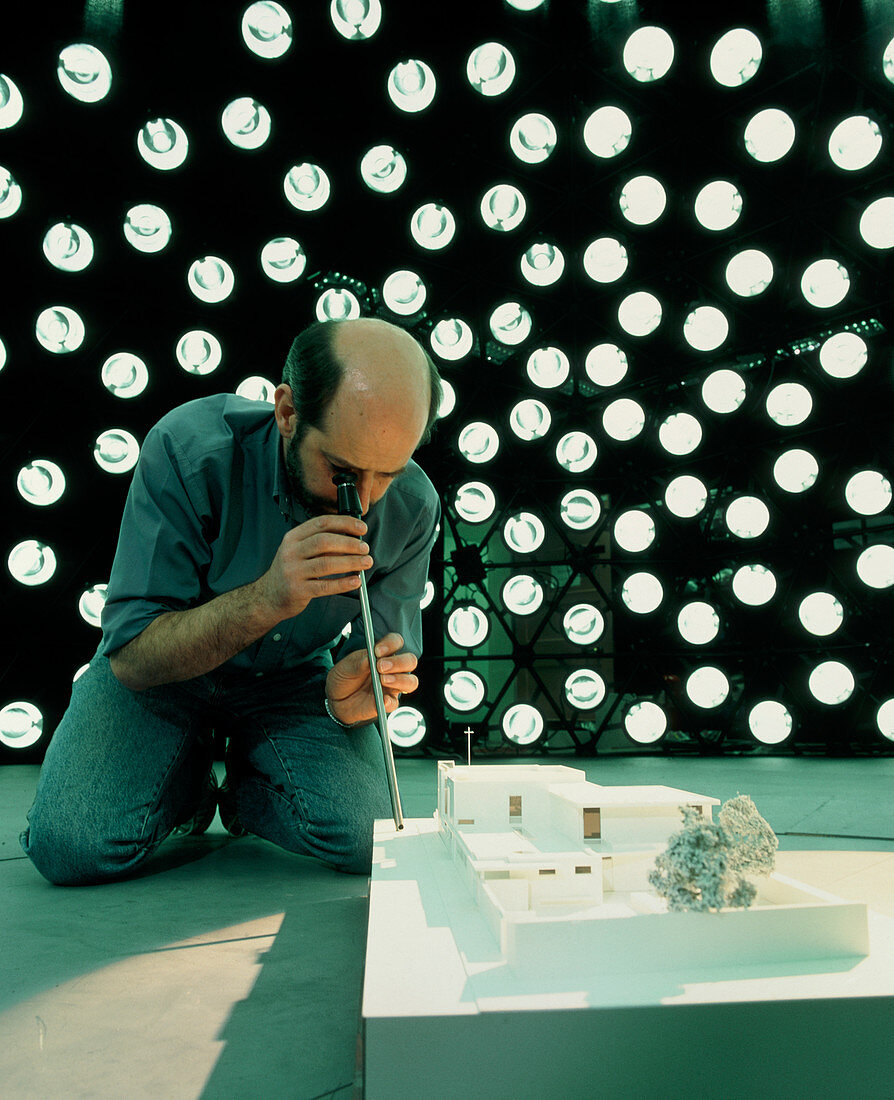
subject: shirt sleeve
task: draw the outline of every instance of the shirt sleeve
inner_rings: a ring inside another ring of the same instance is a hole
[[[437,534],[440,517],[440,501],[433,489],[422,499],[412,497],[412,507],[417,512],[414,517],[408,509],[403,525],[397,515],[389,519],[389,534],[398,530],[409,531],[409,537],[403,541],[394,561],[380,572],[375,572],[368,585],[372,622],[377,639],[390,632],[397,632],[403,637],[405,650],[422,656],[422,624],[420,604],[428,577],[429,559]],[[351,633],[341,649],[340,656],[367,645],[359,612],[352,622]],[[375,545],[373,551],[374,557],[378,554]]]
[[[191,467],[189,459],[162,420],[147,434],[126,500],[102,618],[103,641],[101,651],[106,657],[137,636],[161,613],[189,608],[203,599],[203,582],[211,556],[209,533],[213,512],[207,486]]]

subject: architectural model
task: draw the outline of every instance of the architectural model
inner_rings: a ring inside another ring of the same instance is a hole
[[[442,1100],[486,1094],[491,1100],[536,1096],[666,1096],[668,1081],[687,1082],[685,1089],[734,1091],[740,1084],[749,1095],[777,1095],[783,1079],[801,1095],[827,1095],[832,1076],[840,1092],[860,1078],[894,1023],[894,920],[775,873],[747,875],[757,891],[750,907],[674,912],[648,881],[658,858],[683,828],[683,808],[691,821],[713,823],[717,798],[661,786],[600,786],[573,767],[523,764],[462,766],[446,760],[438,766],[437,810],[432,818],[408,818],[402,831],[383,819],[375,827],[362,1012],[365,1094],[369,1100]],[[754,832],[748,866],[762,845]]]
[[[726,909],[714,914],[668,912],[667,902],[650,886],[649,877],[670,838],[681,830],[683,809],[711,822],[718,798],[663,786],[603,786],[586,781],[583,770],[557,765],[459,766],[452,761],[439,761],[437,827],[508,962],[515,967],[613,966],[628,952],[624,966],[667,968],[688,961],[702,966],[751,958],[789,958],[808,947],[813,956],[868,953],[865,906],[820,904],[814,895],[781,876],[757,876],[755,908]],[[786,920],[779,921],[779,906],[786,907]]]

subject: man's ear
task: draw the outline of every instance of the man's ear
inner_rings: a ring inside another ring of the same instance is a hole
[[[288,439],[293,435],[297,424],[297,417],[292,395],[291,387],[284,383],[278,386],[274,393],[274,412],[279,430],[283,438]]]

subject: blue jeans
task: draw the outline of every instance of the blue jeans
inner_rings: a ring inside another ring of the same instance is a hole
[[[48,748],[21,845],[38,870],[54,884],[79,885],[120,879],[134,872],[165,838],[197,809],[212,761],[211,729],[224,727],[228,731],[227,776],[236,812],[245,829],[290,851],[319,858],[340,870],[366,874],[371,866],[373,821],[391,816],[380,738],[374,725],[345,730],[330,719],[324,709],[325,669],[295,670],[263,676],[219,670],[190,680],[135,692],[119,684],[106,657],[97,655],[73,686],[71,702]]]

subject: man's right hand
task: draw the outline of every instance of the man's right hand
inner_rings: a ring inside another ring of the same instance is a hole
[[[360,586],[359,572],[372,566],[368,544],[358,540],[367,532],[367,526],[362,520],[344,515],[320,515],[291,530],[285,535],[268,570],[255,584],[260,598],[281,621],[301,613],[312,599],[353,591]]]

